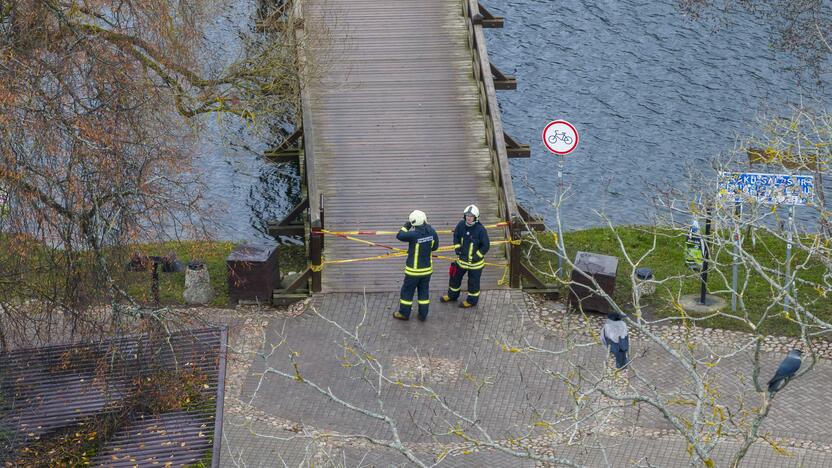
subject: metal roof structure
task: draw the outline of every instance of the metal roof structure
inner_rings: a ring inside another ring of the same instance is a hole
[[[17,350],[0,355],[0,458],[13,463],[34,464],[60,460],[59,455],[95,466],[184,466],[210,462],[211,466],[218,466],[221,434],[227,336],[226,329],[210,328],[182,331],[155,337],[145,335],[107,339],[100,342]]]

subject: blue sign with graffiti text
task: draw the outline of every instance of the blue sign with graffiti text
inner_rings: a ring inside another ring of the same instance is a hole
[[[800,175],[769,174],[759,173],[728,173],[722,172],[720,176],[719,194],[723,197],[733,197],[736,202],[755,200],[759,203],[767,204],[803,206],[812,204],[814,197],[814,176]]]

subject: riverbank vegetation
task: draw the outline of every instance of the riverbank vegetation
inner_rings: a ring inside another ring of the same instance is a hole
[[[160,252],[201,249],[205,252],[181,252],[180,258],[205,257],[218,293],[216,304],[224,303],[221,263],[229,245],[206,243],[164,245],[168,240],[213,238],[213,207],[203,199],[206,189],[194,162],[194,143],[206,119],[237,119],[270,135],[269,144],[279,146],[295,126],[301,84],[299,59],[292,12],[284,2],[258,1],[252,7],[260,33],[253,35],[247,23],[232,33],[239,48],[229,60],[220,60],[212,49],[217,18],[228,18],[228,12],[240,8],[232,2],[186,0],[181,2],[104,0],[99,2],[0,1],[0,233],[5,236],[0,262],[0,331],[50,340],[49,316],[60,315],[60,328],[74,335],[120,333],[121,323],[131,318],[147,301],[142,275],[123,272],[136,245],[159,245]],[[91,324],[84,333],[76,325],[86,320],[88,308],[99,308],[103,304],[113,305],[107,331]],[[162,304],[180,297],[181,274],[160,275]],[[314,79],[317,61],[305,60],[304,78]],[[326,37],[306,37],[317,46]],[[31,300],[28,307],[19,307],[21,300]]]
[[[641,299],[644,313],[652,320],[680,316],[680,296],[700,293],[701,276],[686,266],[684,256],[687,231],[643,226],[619,226],[613,231],[608,228],[599,228],[563,233],[567,254],[573,261],[578,250],[613,256],[619,258],[615,293],[612,299],[629,311],[633,311],[633,267],[625,259],[625,254],[634,260],[640,259],[638,266],[652,269],[657,286],[655,294]],[[720,328],[754,332],[749,323],[759,324],[756,331],[763,334],[798,336],[802,330],[791,314],[771,301],[778,294],[769,283],[745,265],[740,265],[738,270],[740,299],[738,304],[740,314],[747,314],[750,322],[740,321],[725,313],[702,319],[692,316],[699,327]],[[797,299],[823,320],[832,320],[832,297],[823,286],[826,269],[819,258],[808,258],[805,251],[796,252],[792,259],[793,269],[797,269],[795,287]],[[781,264],[785,258],[786,242],[772,234],[762,232],[743,238],[743,248],[770,271],[784,273]],[[557,258],[554,233],[546,232],[536,235],[536,242],[525,242],[524,247],[529,263],[547,282],[556,283]],[[730,313],[732,268],[732,250],[728,248],[714,248],[708,282],[708,293],[718,295],[727,301],[726,311]],[[731,244],[726,233],[720,233],[724,246]],[[561,292],[565,296],[569,289],[564,285]]]
[[[20,237],[0,236],[0,261],[9,266],[15,260],[16,267],[7,271],[2,286],[4,295],[17,301],[43,300],[66,283],[75,284],[75,296],[95,303],[89,296],[95,292],[85,287],[84,277],[73,280],[67,276],[73,274],[77,275],[94,267],[92,253],[79,254],[70,262],[76,266],[73,270],[65,269],[68,253],[27,238]],[[149,243],[106,250],[107,264],[117,285],[141,305],[153,306],[151,290],[151,270],[141,271],[129,271],[127,265],[135,252],[145,256],[165,256],[180,261],[182,268],[194,261],[203,263],[209,272],[212,287],[217,295],[210,305],[221,307],[228,306],[228,290],[226,270],[226,259],[236,244],[228,241],[184,241],[174,242]],[[183,297],[185,271],[164,273],[159,267],[159,289],[160,305],[184,305]],[[285,244],[278,247],[278,262],[282,273],[302,271],[306,266],[305,246]]]

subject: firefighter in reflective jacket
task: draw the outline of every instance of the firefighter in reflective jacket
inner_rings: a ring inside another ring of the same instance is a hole
[[[448,293],[441,298],[441,302],[455,301],[459,298],[462,279],[464,275],[468,273],[468,294],[466,300],[459,305],[463,308],[470,308],[477,304],[480,293],[480,278],[485,262],[484,258],[490,247],[489,237],[486,229],[479,221],[479,209],[474,205],[468,205],[463,212],[464,218],[456,226],[453,233],[454,245],[458,259],[451,266]]]
[[[394,317],[401,320],[408,320],[411,312],[414,292],[418,289],[418,318],[422,321],[426,320],[429,310],[429,284],[432,272],[432,251],[438,250],[439,242],[437,233],[426,221],[426,214],[419,210],[414,210],[409,216],[408,220],[396,235],[398,240],[409,243],[405,269],[405,276],[401,291],[399,310],[394,313]]]

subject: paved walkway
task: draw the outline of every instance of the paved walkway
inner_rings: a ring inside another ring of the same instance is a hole
[[[553,453],[590,466],[606,466],[605,455],[611,466],[629,466],[649,462],[656,466],[679,466],[687,462],[686,445],[659,416],[646,410],[617,410],[610,420],[592,422],[587,441],[608,446],[606,453],[588,446],[566,446],[563,440],[552,440],[546,429],[534,424],[542,418],[548,420],[572,408],[570,392],[562,383],[541,373],[536,364],[554,372],[570,370],[569,360],[600,369],[606,357],[600,346],[591,346],[565,355],[531,360],[523,352],[512,352],[502,344],[519,342],[522,336],[536,345],[556,349],[563,345],[565,337],[581,333],[564,333],[550,317],[544,322],[520,290],[486,291],[476,311],[467,311],[435,302],[427,322],[399,322],[390,316],[397,299],[394,293],[316,295],[310,305],[352,331],[362,319],[366,301],[367,315],[359,333],[367,349],[395,378],[412,383],[423,370],[425,381],[446,397],[445,403],[463,414],[476,417],[496,440],[532,433],[535,446],[555,448]],[[432,400],[395,386],[387,386],[378,397],[358,367],[344,367],[343,333],[308,310],[297,318],[280,315],[250,319],[235,342],[241,352],[257,350],[260,356],[232,365],[226,408],[223,466],[234,466],[237,459],[249,466],[345,465],[350,466],[411,466],[401,455],[356,441],[345,444],[334,438],[316,445],[297,437],[306,431],[362,434],[391,441],[390,427],[332,402],[299,383],[270,373],[260,379],[266,367],[290,371],[289,350],[296,351],[301,375],[355,405],[386,414],[395,420],[402,440],[429,463],[441,450],[457,447],[463,440],[447,432],[454,427],[473,433]],[[829,361],[822,361],[809,376],[788,387],[777,399],[763,431],[778,439],[791,456],[779,455],[765,443],[754,444],[743,467],[832,466],[832,433],[827,418],[832,406],[828,397],[832,376]],[[666,393],[684,383],[684,374],[666,359],[663,351],[634,340],[637,370]],[[758,405],[759,397],[730,375],[747,367],[747,356],[722,363],[716,383],[726,401],[744,397],[748,405]],[[535,462],[492,452],[449,455],[442,466],[535,466]],[[782,354],[767,355],[763,376],[769,376]],[[714,456],[724,464],[733,443],[723,444]],[[286,343],[270,356],[271,344]],[[266,346],[260,348],[258,336],[265,336]]]

